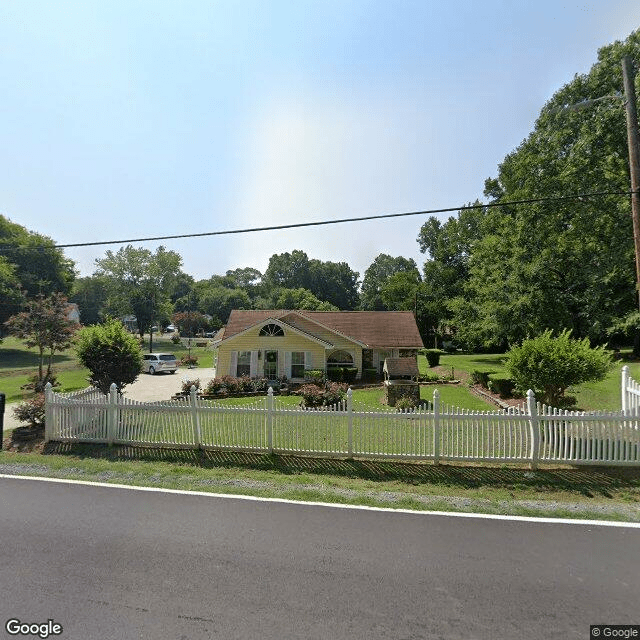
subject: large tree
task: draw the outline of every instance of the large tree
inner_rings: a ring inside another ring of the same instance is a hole
[[[619,96],[622,89],[621,58],[630,54],[637,66],[640,61],[640,31],[635,31],[625,40],[600,49],[597,62],[587,74],[579,75],[559,90],[543,108],[531,134],[500,165],[497,177],[487,181],[484,192],[494,206],[483,217],[468,259],[468,277],[462,292],[452,304],[459,335],[471,346],[506,346],[549,329],[559,332],[568,327],[578,339],[586,336],[597,342],[607,339],[607,330],[637,308],[633,242],[629,197],[616,194],[566,200],[555,199],[570,194],[597,192],[624,192],[630,190],[625,122],[622,102],[618,97],[596,100],[605,96]],[[512,200],[547,198],[544,202],[510,206]],[[579,103],[585,108],[572,108]]]
[[[110,285],[108,279],[103,276],[86,276],[88,277],[77,278],[74,282],[70,301],[77,304],[80,311],[80,318],[83,325],[91,325],[101,322],[104,318],[105,309],[108,302]]]
[[[263,280],[267,287],[301,288],[309,289],[309,260],[307,254],[303,251],[299,250],[295,250],[290,253],[286,252],[282,254],[273,254],[270,259],[267,270],[265,272]]]
[[[387,254],[379,254],[365,272],[362,284],[360,307],[364,310],[387,310],[381,295],[382,289],[388,279],[395,274],[401,272],[414,272],[417,266],[414,260],[405,258],[401,256],[393,257]]]
[[[357,308],[359,302],[358,287],[359,273],[352,270],[346,262],[335,262],[312,259],[309,263],[309,290],[320,300],[325,301],[337,308],[343,310],[352,310]]]
[[[69,294],[75,275],[74,262],[65,257],[63,251],[55,247],[55,243],[49,238],[37,233],[31,232],[21,225],[12,222],[0,214],[0,259],[13,266],[13,273],[20,283],[20,287],[27,298],[33,298],[38,295],[43,295],[47,296],[55,292]]]
[[[141,337],[148,331],[154,323],[168,321],[172,311],[171,296],[177,284],[182,262],[180,255],[161,246],[153,253],[147,249],[127,245],[115,253],[107,251],[104,258],[96,260],[97,270],[95,275],[104,277],[109,284],[109,297],[108,312],[120,315],[132,313],[136,316],[138,330]]]

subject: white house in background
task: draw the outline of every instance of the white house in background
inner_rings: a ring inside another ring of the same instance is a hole
[[[304,369],[320,369],[326,371],[333,367],[354,367],[358,369],[357,378],[362,376],[363,369],[374,369],[381,375],[385,357],[415,357],[418,349],[424,347],[412,311],[345,311],[333,312],[290,310],[233,310],[226,325],[214,336],[213,345],[217,357],[216,376],[226,375],[274,378],[285,376],[294,382],[304,380]]]

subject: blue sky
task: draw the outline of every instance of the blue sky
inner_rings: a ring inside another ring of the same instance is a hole
[[[597,48],[625,37],[640,25],[640,3],[614,0],[575,3],[537,2],[288,1],[150,2],[40,2],[5,0],[0,4],[0,149],[0,214],[61,244],[210,231],[456,206],[482,197],[484,179],[496,175],[498,164],[528,135],[543,104],[576,73],[586,72],[596,60]],[[347,262],[362,274],[379,252],[412,257],[422,264],[416,239],[423,217],[402,220],[356,223],[321,228],[163,242],[183,256],[184,270],[198,279],[249,265],[264,271],[271,254],[302,248],[312,258]],[[67,250],[82,275],[89,275],[107,247]]]

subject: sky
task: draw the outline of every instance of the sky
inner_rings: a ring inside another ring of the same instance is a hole
[[[542,106],[563,85],[595,64],[598,48],[626,37],[640,26],[640,2],[607,0],[592,2],[462,0],[457,2],[336,0],[244,1],[59,1],[2,0],[0,10],[0,215],[63,244],[206,232],[461,206],[483,197],[484,179],[496,176],[500,162],[530,133]],[[226,236],[133,244],[154,250],[160,244],[181,254],[184,271],[199,279],[250,266],[265,272],[270,255],[301,249],[311,258],[347,263],[361,275],[380,252],[425,262],[416,240],[425,215],[408,218]],[[95,271],[95,260],[123,245],[66,249],[82,277]]]

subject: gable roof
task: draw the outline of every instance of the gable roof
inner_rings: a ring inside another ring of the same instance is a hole
[[[407,358],[386,358],[384,364],[384,369],[390,377],[393,376],[418,376],[419,372],[417,362],[415,358]]]
[[[288,315],[295,314],[321,325],[330,330],[361,343],[368,348],[387,348],[391,347],[422,348],[423,344],[412,311],[337,311],[267,310],[233,310],[230,315],[222,337],[223,341],[255,325],[270,319],[283,319]]]

